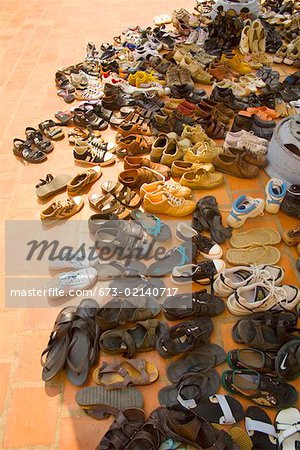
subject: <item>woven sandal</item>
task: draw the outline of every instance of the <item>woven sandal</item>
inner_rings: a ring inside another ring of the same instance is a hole
[[[281,256],[280,250],[275,247],[262,245],[257,246],[253,245],[253,246],[246,248],[233,249],[229,249],[226,255],[226,258],[230,264],[237,265],[255,265],[264,264],[271,265],[275,264],[280,260]]]
[[[271,228],[266,227],[264,228],[254,228],[245,232],[240,233],[236,233],[231,237],[230,242],[231,246],[235,248],[244,248],[249,247],[255,245],[273,245],[277,244],[281,241],[281,237],[278,231]]]

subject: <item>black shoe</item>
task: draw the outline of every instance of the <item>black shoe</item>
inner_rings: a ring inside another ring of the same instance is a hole
[[[290,216],[296,217],[296,218],[300,219],[300,185],[292,184],[287,190],[287,192],[284,198],[280,208],[282,212]]]
[[[241,110],[245,107],[244,102],[240,99],[236,98],[232,92],[232,90],[228,88],[221,88],[217,86],[213,89],[213,90],[211,94],[210,99],[215,101],[224,103],[227,107],[229,107],[234,110]]]
[[[253,124],[252,117],[245,116],[241,115],[238,114],[235,118],[231,129],[231,132],[237,132],[243,129],[248,132],[252,130]]]

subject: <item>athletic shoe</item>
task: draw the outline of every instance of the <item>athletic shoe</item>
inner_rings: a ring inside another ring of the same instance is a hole
[[[195,264],[188,264],[174,267],[172,274],[172,279],[174,283],[179,284],[183,284],[195,282],[202,284],[208,284],[213,281],[213,278],[221,272],[225,268],[225,264],[223,260],[217,259],[218,260],[206,261],[202,261]]]
[[[271,178],[266,185],[265,190],[266,196],[265,209],[268,213],[275,214],[279,212],[280,206],[285,196],[287,189],[287,184],[281,180],[277,178]]]
[[[94,285],[97,280],[98,274],[96,269],[92,267],[88,267],[72,272],[66,272],[62,273],[55,277],[50,280],[47,285],[48,294],[48,298],[55,299],[70,295],[71,296],[80,295],[80,291],[87,289]]]
[[[240,228],[245,222],[249,218],[253,218],[263,214],[265,204],[264,200],[259,198],[255,199],[249,196],[242,195],[235,201],[233,205],[230,213],[226,220],[227,220],[227,224],[233,228]]]
[[[181,240],[186,241],[191,240],[196,246],[201,255],[207,259],[216,260],[221,258],[223,254],[222,248],[215,242],[209,238],[200,234],[196,230],[185,223],[181,222],[177,224],[176,233],[176,237]]]
[[[238,288],[247,286],[259,282],[268,282],[278,286],[284,278],[285,272],[283,268],[275,265],[254,265],[252,266],[239,266],[232,268],[224,269],[214,283],[214,290],[217,295],[224,297],[226,297],[233,293]]]
[[[300,372],[300,339],[293,339],[288,342],[282,346],[278,352],[275,364],[276,371],[280,378],[282,378],[286,380],[290,380],[298,376]]]

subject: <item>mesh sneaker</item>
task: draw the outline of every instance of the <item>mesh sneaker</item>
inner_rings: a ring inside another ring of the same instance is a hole
[[[230,213],[226,220],[227,220],[227,224],[233,228],[240,228],[245,222],[249,218],[253,218],[263,214],[265,204],[264,200],[259,198],[255,199],[249,196],[242,195],[235,201],[233,205]]]
[[[286,272],[281,267],[273,265],[254,265],[252,266],[239,266],[232,268],[224,269],[214,283],[214,289],[217,295],[226,297],[232,293],[236,289],[259,282],[268,282],[277,285],[281,282]]]
[[[280,206],[285,196],[287,189],[287,184],[281,180],[277,178],[272,178],[266,185],[265,189],[266,197],[265,209],[268,213],[275,214],[279,212]]]

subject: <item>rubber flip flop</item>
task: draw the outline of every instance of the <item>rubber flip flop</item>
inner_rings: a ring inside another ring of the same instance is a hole
[[[276,432],[274,427],[269,417],[266,412],[262,409],[255,406],[251,406],[246,410],[245,417],[245,427],[248,435],[251,439],[254,449],[269,450],[277,450],[276,441]]]
[[[171,231],[169,226],[161,221],[159,218],[152,214],[143,212],[139,210],[133,210],[131,213],[131,218],[137,221],[143,228],[148,235],[158,241],[164,241],[168,240],[171,236]]]
[[[194,374],[189,374],[185,376],[175,385],[167,386],[161,389],[158,393],[158,398],[161,405],[169,408],[169,407],[181,405],[185,408],[193,410],[200,401],[208,398],[217,392],[221,383],[220,376],[216,370],[211,370],[204,373]]]
[[[109,263],[104,263],[99,261],[99,263],[95,267],[98,273],[98,281],[101,281],[118,278],[137,277],[140,275],[146,275],[147,271],[147,268],[145,264],[139,261],[131,261],[127,266],[124,262],[113,261]]]
[[[300,411],[294,407],[284,409],[278,412],[277,416],[275,418],[275,426],[277,433],[277,442],[279,450],[296,450],[300,439],[299,425],[300,419]]]
[[[192,410],[195,415],[199,417],[202,417],[210,423],[217,423],[223,425],[228,425],[236,423],[242,420],[244,416],[243,408],[239,401],[232,397],[228,395],[222,395],[214,394],[205,400],[201,400]]]
[[[271,246],[253,246],[253,247],[242,249],[243,248],[235,249],[230,249],[227,251],[226,258],[229,263],[233,265],[258,265],[262,264],[269,265],[274,265],[280,260],[281,256],[280,250],[275,247]]]
[[[231,246],[235,248],[244,248],[255,245],[274,245],[280,243],[281,239],[280,233],[272,228],[256,228],[248,230],[249,231],[234,234],[231,238],[230,241]]]
[[[164,257],[158,261],[150,265],[148,269],[147,275],[151,277],[161,277],[172,273],[173,269],[178,266],[182,266],[187,264],[191,264],[197,252],[196,246],[191,242],[182,244],[182,245],[172,249],[166,253]]]
[[[142,394],[138,390],[133,387],[114,390],[109,390],[101,386],[94,386],[88,387],[82,389],[76,393],[75,399],[78,405],[83,408],[88,415],[98,420],[105,419],[111,415],[115,415],[122,409],[130,407],[142,408],[144,401]]]
[[[48,174],[45,180],[40,179],[40,184],[39,182],[36,186],[36,195],[41,199],[54,195],[63,190],[66,189],[68,183],[71,179],[72,177],[68,175],[60,175],[54,178],[52,175]]]
[[[170,382],[175,383],[179,382],[184,375],[202,371],[205,371],[221,364],[226,360],[226,353],[221,347],[216,344],[211,344],[209,343],[204,345],[198,349],[175,361],[169,364],[166,370],[167,376]]]

